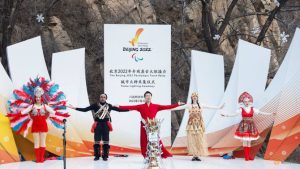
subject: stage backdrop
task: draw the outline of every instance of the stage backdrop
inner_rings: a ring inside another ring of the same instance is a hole
[[[171,70],[171,25],[111,25],[104,25],[104,83],[104,87],[105,91],[108,95],[108,101],[113,104],[126,105],[134,105],[144,103],[143,95],[145,91],[151,91],[153,94],[153,103],[166,104],[170,104],[171,96],[171,82],[170,78]],[[141,118],[139,113],[134,111],[128,112],[111,112],[113,122],[114,130],[111,134],[111,144],[139,151],[139,147],[140,124]],[[170,146],[171,124],[171,117],[169,111],[163,111],[158,114],[157,118],[163,118],[164,120],[161,129],[161,136],[166,146]]]
[[[9,77],[3,67],[1,63],[0,64],[0,130],[1,128],[0,137],[0,165],[4,163],[15,162],[19,161],[19,157],[18,152],[12,130],[11,129],[9,119],[5,116],[7,112],[7,100],[9,99],[13,89],[12,83]]]

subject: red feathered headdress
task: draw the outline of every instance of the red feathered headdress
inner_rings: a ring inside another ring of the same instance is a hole
[[[251,100],[249,101],[253,103],[253,97],[247,92],[243,92],[239,97],[239,101],[238,99],[239,103],[242,103],[245,98],[249,98],[247,99]]]

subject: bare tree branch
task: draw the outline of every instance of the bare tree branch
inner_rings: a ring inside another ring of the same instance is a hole
[[[225,29],[227,26],[231,18],[231,16],[232,12],[238,1],[239,0],[233,0],[228,8],[227,13],[226,11],[225,17],[218,31],[218,34],[221,36],[225,30]]]
[[[3,11],[2,26],[2,33],[3,31],[2,42],[0,52],[0,56],[2,56],[2,60],[1,61],[4,68],[7,72],[9,75],[8,63],[7,56],[7,52],[6,48],[11,44],[11,39],[12,33],[14,29],[16,20],[16,17],[18,13],[18,11],[23,1],[24,0],[14,0],[16,1],[9,0],[5,0],[4,2]]]
[[[280,11],[280,10],[285,4],[288,0],[281,0],[280,3],[280,5],[275,7],[271,12],[265,23],[262,28],[258,37],[255,43],[258,44],[260,44],[263,40],[265,37],[265,35],[269,28],[278,11]]]
[[[213,42],[212,35],[211,37],[211,32],[209,24],[209,11],[210,13],[209,9],[208,5],[209,5],[207,1],[205,0],[200,1],[202,2],[202,28],[203,26],[202,32],[205,39],[206,44],[208,49],[208,52],[213,53],[215,53],[215,48]]]
[[[181,17],[180,34],[180,40],[179,44],[177,41],[177,45],[179,45],[180,49],[180,56],[183,57],[189,68],[191,66],[189,58],[189,56],[185,53],[184,48],[184,33],[185,19],[184,10],[186,7],[186,1],[184,0],[182,0],[180,1],[181,5]],[[175,42],[174,40],[173,42]]]

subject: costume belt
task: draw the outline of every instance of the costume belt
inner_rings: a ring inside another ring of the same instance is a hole
[[[253,121],[253,117],[243,117],[243,121],[244,120],[250,121],[248,120]]]

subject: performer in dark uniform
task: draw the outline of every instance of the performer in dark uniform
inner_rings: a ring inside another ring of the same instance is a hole
[[[105,101],[108,99],[106,94],[101,94],[100,97],[100,102],[98,103],[93,104],[85,108],[77,108],[71,105],[68,105],[68,107],[79,111],[86,112],[91,110],[93,114],[94,120],[95,121],[92,128],[92,132],[94,132],[94,154],[95,158],[94,159],[95,161],[99,160],[101,152],[100,147],[100,142],[102,141],[103,142],[102,151],[103,149],[102,157],[104,161],[107,161],[109,153],[110,146],[109,143],[109,132],[112,131],[111,120],[110,114],[111,110],[118,111],[122,111],[122,112],[127,111],[129,110],[120,110],[119,108],[115,107]]]

